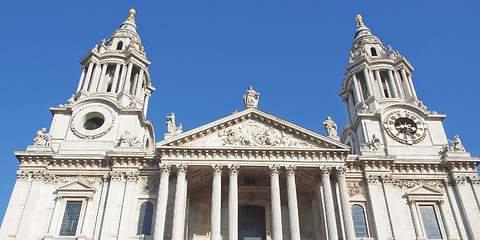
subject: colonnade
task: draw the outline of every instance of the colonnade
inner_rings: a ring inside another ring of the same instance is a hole
[[[331,176],[335,177],[338,183],[342,217],[339,221],[343,221],[345,239],[350,240],[355,239],[352,216],[345,176],[345,168],[341,166],[322,166],[320,170],[319,180],[317,186],[319,197],[319,203],[326,213],[327,232],[329,239],[338,239],[341,229],[337,229],[337,222],[334,203],[334,196],[332,192]],[[271,203],[271,231],[273,240],[283,240],[280,188],[279,177],[281,170],[285,169],[287,189],[288,210],[290,239],[295,240],[301,240],[298,209],[297,194],[295,178],[296,166],[282,166],[274,165],[269,167]],[[185,224],[187,197],[187,181],[186,176],[188,167],[184,165],[177,165],[177,176],[172,233],[172,240],[183,240],[185,236]],[[221,240],[221,181],[223,170],[223,165],[214,165],[212,169],[213,180],[212,184],[210,226],[210,236],[212,240]],[[160,183],[158,189],[158,194],[154,235],[154,240],[162,240],[164,236],[168,194],[168,183],[171,171],[169,165],[161,165]],[[228,225],[229,233],[228,240],[238,240],[238,181],[239,165],[230,165],[228,173],[229,177],[228,210]]]
[[[136,97],[141,99],[144,92],[142,86],[145,73],[145,69],[135,66],[133,62],[125,63],[99,63],[91,60],[88,65],[83,67],[82,72],[77,89],[77,93],[82,90],[88,92],[110,92],[115,93],[126,92],[136,96]],[[112,72],[113,78],[110,82],[106,77]],[[133,76],[134,68],[139,68],[138,72]],[[112,69],[107,73],[108,68]],[[133,81],[129,81],[133,78]]]

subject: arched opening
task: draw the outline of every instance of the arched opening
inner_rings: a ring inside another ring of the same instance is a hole
[[[117,50],[122,50],[123,46],[123,42],[121,41],[119,41],[117,45],[116,51]]]
[[[373,56],[377,56],[377,53],[375,48],[373,46],[371,49],[371,55]]]
[[[356,238],[367,238],[369,237],[366,220],[364,208],[360,205],[356,204],[352,206],[352,215],[354,227],[355,235]]]
[[[137,235],[142,235],[142,234],[147,236],[151,235],[152,224],[153,218],[153,213],[154,207],[152,203],[150,202],[145,202],[141,204],[140,209],[139,216],[138,220]]]

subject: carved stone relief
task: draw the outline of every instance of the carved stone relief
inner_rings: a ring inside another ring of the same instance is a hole
[[[156,195],[158,191],[159,181],[159,179],[157,178],[146,177],[142,177],[142,193],[146,195]]]
[[[238,146],[261,147],[318,147],[317,145],[297,137],[292,134],[280,131],[272,126],[269,126],[251,119],[241,123],[230,127],[213,134],[185,144],[188,146]]]
[[[359,183],[361,182],[347,182],[347,186],[349,195],[351,197],[355,196],[360,195],[364,196],[364,191],[363,186]]]
[[[403,179],[399,179],[398,181],[395,181],[394,180],[393,185],[398,187],[401,188],[412,188],[422,184],[425,185],[432,186],[430,187],[442,188],[443,186],[442,180],[433,180],[415,179],[411,180]]]

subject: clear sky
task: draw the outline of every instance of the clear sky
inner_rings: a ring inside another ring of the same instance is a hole
[[[430,110],[448,114],[444,126],[449,139],[458,134],[467,150],[474,156],[480,156],[479,104],[480,76],[478,64],[480,53],[478,42],[480,36],[478,14],[480,7],[480,1],[326,1],[314,0],[286,1],[282,0],[202,1],[1,1],[2,14],[0,72],[1,87],[0,100],[3,105],[0,157],[3,165],[0,169],[0,220],[2,219],[15,182],[18,163],[14,155],[13,150],[25,150],[27,145],[32,145],[36,131],[44,127],[49,128],[52,117],[49,107],[65,104],[68,98],[75,92],[81,72],[81,66],[78,62],[89,50],[111,35],[128,16],[128,9],[135,8],[137,12],[136,23],[151,64],[149,68],[153,84],[158,90],[152,94],[147,118],[154,123],[157,142],[164,138],[166,116],[175,111],[177,124],[182,123],[184,130],[192,129],[244,109],[242,96],[250,84],[260,93],[259,109],[314,131],[326,134],[321,124],[329,115],[342,129],[346,122],[343,102],[337,93],[340,89],[356,27],[355,15],[361,13],[365,24],[386,45],[390,45],[404,55],[414,68],[413,79],[418,96]]]

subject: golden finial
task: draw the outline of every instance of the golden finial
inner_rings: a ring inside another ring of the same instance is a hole
[[[357,27],[364,26],[364,24],[362,20],[362,16],[359,14],[358,14],[355,19],[356,19],[357,23]]]
[[[234,110],[236,111],[231,114],[233,115],[238,113],[238,110]]]
[[[132,20],[131,21],[135,22],[135,19],[136,13],[135,9],[132,8],[131,10],[130,8],[128,20]]]

